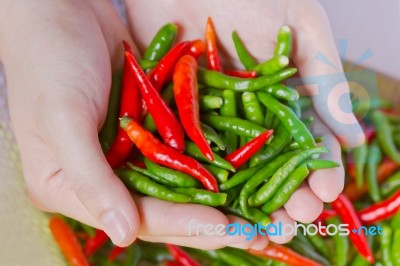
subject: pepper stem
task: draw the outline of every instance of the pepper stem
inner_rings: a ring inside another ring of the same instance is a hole
[[[125,117],[120,118],[120,127],[125,130],[127,129],[129,123],[133,121],[133,119],[127,116],[123,116]]]

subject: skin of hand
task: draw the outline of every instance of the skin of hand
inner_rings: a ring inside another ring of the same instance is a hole
[[[250,247],[260,249],[266,246],[269,240],[280,243],[290,240],[292,236],[282,237],[257,237],[247,242],[244,236],[205,236],[201,230],[199,236],[188,236],[188,223],[193,220],[200,224],[226,224],[234,222],[247,223],[242,219],[225,215],[215,209],[199,205],[170,203],[148,197],[132,196],[108,166],[98,141],[97,134],[105,118],[112,71],[122,65],[122,40],[133,41],[108,1],[104,0],[92,1],[61,1],[41,0],[25,2],[6,0],[0,0],[0,58],[5,66],[11,117],[21,156],[26,187],[32,202],[42,210],[61,213],[106,231],[114,243],[121,246],[127,246],[138,237],[146,241],[165,242],[206,249],[214,249],[228,245],[243,248]],[[331,74],[333,70],[313,59],[317,51],[321,51],[340,66],[340,61],[334,46],[328,23],[323,11],[317,2],[308,0],[296,1],[182,1],[127,1],[129,27],[135,42],[142,51],[158,28],[167,22],[176,22],[181,28],[179,39],[203,37],[207,15],[213,17],[221,45],[228,54],[235,54],[230,39],[231,30],[236,29],[255,56],[262,61],[272,55],[276,33],[280,26],[287,24],[293,28],[295,42],[293,60],[302,76]],[[322,209],[323,202],[333,201],[342,190],[344,176],[342,167],[331,170],[322,170],[314,173],[308,178],[308,183],[295,192],[287,204],[272,215],[273,222],[291,223],[295,221],[309,222],[315,219]],[[360,132],[349,132],[318,108],[318,94],[314,98],[315,110],[322,121],[316,128],[317,132],[325,135],[331,151],[330,157],[340,163],[340,147],[336,135],[347,147],[356,146],[363,141],[363,135],[356,141],[348,141],[346,136]],[[238,64],[234,60],[224,55],[225,64]],[[347,84],[342,83],[343,90],[348,90]]]

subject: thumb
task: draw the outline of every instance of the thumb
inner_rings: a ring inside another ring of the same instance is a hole
[[[38,127],[50,148],[60,162],[68,183],[79,200],[87,210],[102,227],[116,245],[125,246],[130,244],[137,236],[139,228],[139,217],[137,209],[129,192],[120,180],[114,174],[103,154],[98,139],[97,133],[96,108],[86,101],[81,99],[87,99],[82,95],[75,95],[69,103],[66,99],[46,100],[41,104],[39,117],[41,117]],[[57,109],[54,111],[54,102],[58,104]],[[48,110],[53,110],[50,114]]]

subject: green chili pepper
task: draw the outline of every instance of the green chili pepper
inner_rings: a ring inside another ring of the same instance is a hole
[[[92,237],[96,234],[96,230],[92,227],[84,223],[80,223],[80,227],[91,237]]]
[[[266,76],[277,72],[285,68],[289,63],[289,59],[287,56],[283,55],[277,55],[279,56],[275,56],[268,60],[262,63],[257,65],[253,68],[257,73],[257,74]]]
[[[282,104],[277,100],[273,97],[267,93],[263,92],[258,92],[257,95],[260,101],[279,118],[281,122],[292,135],[299,144],[302,149],[307,149],[315,146],[315,142],[312,135],[304,124],[289,107]]]
[[[374,111],[372,114],[372,119],[375,126],[377,135],[376,136],[379,144],[385,154],[391,159],[397,163],[400,163],[400,154],[397,150],[396,146],[394,142],[392,133],[393,129],[389,121],[385,115],[380,111]]]
[[[400,210],[398,210],[394,217],[392,219],[391,223],[391,227],[395,230],[400,229]]]
[[[169,201],[175,202],[182,203],[190,202],[190,198],[186,195],[176,193],[157,183],[153,181],[147,177],[137,172],[129,170],[123,169],[119,169],[115,171],[115,172],[125,184],[127,186],[143,194],[147,195],[164,200]]]
[[[307,128],[309,128],[312,124],[314,121],[314,117],[310,116],[309,116],[304,119],[302,121]]]
[[[263,205],[262,210],[266,213],[271,213],[283,206],[289,199],[290,197],[297,189],[308,175],[310,170],[307,167],[307,162],[298,167],[290,174],[286,180],[282,185],[275,193],[269,201]]]
[[[237,172],[230,178],[227,181],[220,184],[220,190],[225,191],[244,183],[250,178],[259,170],[264,166],[257,166],[251,167],[244,170],[241,170]]]
[[[201,123],[201,128],[205,137],[208,140],[206,141],[213,142],[219,149],[220,150],[225,150],[225,145],[222,140],[220,135],[211,127],[203,123]]]
[[[233,253],[229,253],[224,249],[218,249],[220,250],[216,250],[217,255],[219,259],[223,260],[226,264],[225,265],[235,266],[239,265],[244,266],[252,266],[252,264],[246,259],[240,257]]]
[[[160,29],[153,38],[149,45],[145,51],[143,57],[144,60],[158,61],[163,58],[166,53],[170,50],[175,39],[177,32],[177,28],[176,24],[169,23],[160,28]]]
[[[393,237],[393,242],[391,252],[392,261],[394,265],[400,265],[400,229],[396,229],[394,232]]]
[[[169,189],[177,193],[186,195],[190,197],[190,202],[192,203],[196,203],[204,205],[213,206],[213,207],[220,206],[225,204],[227,198],[227,194],[225,193],[215,193],[207,190],[194,188],[183,188],[171,187]]]
[[[245,116],[246,119],[260,126],[262,126],[264,121],[264,116],[262,111],[261,106],[255,93],[251,92],[244,92],[242,95],[242,100],[244,108]]]
[[[158,63],[158,61],[155,61],[142,59],[139,63],[140,67],[145,70],[151,69],[155,67]]]
[[[315,261],[320,263],[322,265],[329,266],[330,262],[324,257],[317,252],[308,240],[303,235],[299,234],[297,234],[288,244],[292,249],[298,252],[304,256],[309,258]],[[299,237],[303,237],[302,241],[301,239],[300,241]]]
[[[311,101],[310,97],[303,96],[305,97],[301,97],[298,99],[298,103],[300,107],[302,112],[306,112],[309,108],[310,109],[312,104]]]
[[[221,107],[223,104],[223,99],[220,97],[209,95],[200,95],[199,98],[199,106],[201,110],[211,110],[221,108]]]
[[[218,89],[210,87],[205,87],[200,89],[200,87],[199,86],[199,91],[200,95],[208,95],[222,98],[222,96],[223,90]]]
[[[233,31],[232,33],[232,37],[236,50],[238,56],[240,60],[244,67],[248,70],[252,69],[257,64],[255,60],[249,52],[239,37],[236,31]]]
[[[175,184],[171,186],[182,187],[194,187],[198,186],[198,181],[189,175],[180,171],[175,170],[162,166],[159,165],[145,158],[144,162],[148,171],[164,180],[168,180],[169,182]]]
[[[340,164],[336,162],[329,160],[323,160],[315,159],[311,159],[306,162],[308,169],[312,171],[318,170],[320,169],[335,168],[340,166]]]
[[[400,145],[400,134],[395,134],[394,136],[393,134],[393,139],[395,144],[399,149]]]
[[[241,188],[240,186],[236,186],[228,190],[224,191],[227,195],[227,198],[225,203],[224,206],[230,206],[233,201],[238,198]]]
[[[192,142],[186,141],[185,144],[185,153],[190,156],[200,161],[208,163],[227,170],[234,172],[236,171],[234,167],[232,165],[217,154],[213,152],[214,159],[215,160],[211,161],[204,156],[196,145]]]
[[[368,111],[382,108],[385,109],[389,109],[393,107],[393,103],[387,100],[385,100],[381,98],[373,97],[375,98],[362,99],[358,99],[358,103],[357,105],[353,104],[353,112],[356,114],[365,115]]]
[[[363,259],[365,258],[363,257],[359,254],[357,254],[353,260],[351,264],[351,266],[369,266],[370,264],[367,260]]]
[[[232,90],[236,92],[256,91],[261,89],[272,85],[288,78],[293,75],[297,72],[297,68],[287,68],[280,71],[269,76],[262,76],[257,78],[251,79],[228,76],[220,72],[198,68],[198,82],[206,86],[207,86],[219,89],[227,89]]]
[[[274,113],[266,108],[266,113],[264,119],[264,127],[268,129],[272,128],[272,125],[275,115]]]
[[[332,237],[334,243],[335,251],[335,265],[340,266],[344,266],[348,263],[347,262],[348,257],[347,256],[349,248],[349,244],[348,237],[344,235],[337,234],[333,234]],[[327,219],[328,224],[332,224],[336,225],[337,229],[339,227],[341,223],[339,219],[340,218],[334,217]]]
[[[290,57],[290,56],[292,49],[292,34],[291,30],[289,26],[285,25],[279,29],[277,40],[277,44],[275,49],[274,52],[275,55],[284,55],[288,57]]]
[[[158,183],[169,186],[178,186],[178,184],[174,181],[176,180],[171,180],[165,179],[159,176],[154,174],[146,169],[144,169],[140,167],[138,167],[130,163],[127,163],[127,164],[130,168],[132,170],[139,173],[144,175],[150,178]]]
[[[251,192],[255,190],[259,185],[270,177],[283,165],[300,152],[296,151],[292,151],[280,155],[273,160],[269,163],[264,165],[255,173],[251,177],[245,184],[242,189],[239,196],[239,203],[244,213],[247,213],[248,198],[249,198]],[[254,166],[254,168],[258,166]]]
[[[378,202],[381,201],[381,197],[379,189],[379,186],[376,178],[377,174],[377,168],[381,160],[381,152],[376,142],[372,142],[370,146],[368,152],[367,163],[366,174],[366,178],[368,186],[368,190],[370,195],[374,202]]]
[[[311,156],[317,154],[324,153],[328,152],[328,149],[324,147],[315,147],[307,150],[301,152],[301,153],[294,156],[274,173],[274,174],[253,196],[249,198],[250,205],[254,206],[258,206],[270,200],[279,187],[285,182],[290,173],[294,171],[301,163]]]
[[[251,138],[254,138],[266,130],[264,127],[259,126],[252,122],[238,118],[234,117],[221,116],[211,115],[201,115],[201,120],[205,123],[214,128],[221,131],[227,131],[235,133],[236,135],[243,136]]]
[[[271,221],[268,215],[256,208],[249,207],[248,210],[248,215],[245,214],[240,208],[230,207],[224,207],[223,206],[222,211],[228,214],[231,214],[242,218],[253,224],[257,224],[259,223],[264,226],[268,225]]]
[[[381,224],[382,229],[381,240],[380,242],[381,246],[380,251],[381,249],[382,255],[382,261],[385,266],[389,266],[394,265],[392,262],[391,248],[392,244],[392,239],[393,231],[391,227],[386,224]],[[400,252],[400,250],[397,250],[397,252]]]
[[[287,105],[294,113],[300,120],[301,117],[301,109],[299,105],[298,106],[297,101],[289,101],[288,100]]]
[[[229,175],[229,171],[225,169],[209,164],[202,164],[207,170],[213,174],[220,183],[228,181],[227,180]]]
[[[108,106],[106,118],[104,123],[99,133],[99,139],[103,152],[106,153],[114,141],[116,137],[119,123],[118,119],[119,113],[119,106],[121,90],[122,75],[122,71],[118,71],[112,75],[112,83],[109,96]]]
[[[316,250],[322,255],[326,258],[330,258],[331,256],[330,248],[328,246],[325,240],[321,238],[318,234],[307,234],[306,236],[309,241],[315,249]]]
[[[285,147],[285,149],[283,149],[283,153],[284,152],[292,150],[300,149],[300,147],[298,143],[296,142],[292,142],[291,144]],[[316,143],[322,143],[324,140],[325,139],[324,136],[319,136],[321,137],[315,137],[314,140]]]
[[[156,263],[164,261],[173,260],[172,256],[164,245],[151,243],[147,243],[142,241],[141,240],[140,245],[142,257],[145,260],[151,262]]]
[[[224,90],[223,93],[223,101],[224,101],[223,105],[220,110],[220,114],[224,116],[231,117],[236,117],[238,113],[237,109],[237,105],[235,93],[232,91],[228,90]],[[226,153],[228,154],[237,149],[238,145],[238,136],[234,133],[229,131],[225,131],[221,133],[221,136],[225,144],[226,149]]]
[[[131,244],[133,245],[129,246],[126,252],[126,257],[124,261],[123,266],[139,266],[139,265],[141,258],[142,252],[140,246],[137,244]]]
[[[225,248],[217,250],[216,252],[219,259],[224,260],[224,262],[234,266],[241,265],[262,266],[266,266],[267,262],[261,258],[251,255],[247,252],[244,250],[235,248],[225,247]]]
[[[393,175],[388,178],[380,187],[381,188],[380,190],[383,197],[388,197],[400,189],[400,170]]]
[[[364,142],[363,144],[353,149],[353,158],[354,160],[356,173],[355,174],[356,183],[358,187],[361,187],[364,181],[364,168],[367,161],[368,152],[368,148],[366,144]]]
[[[298,91],[281,83],[277,83],[262,90],[267,92],[276,98],[281,100],[290,101],[296,101],[300,98],[299,97]]]

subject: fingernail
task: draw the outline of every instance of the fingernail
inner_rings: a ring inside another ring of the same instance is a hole
[[[117,245],[123,242],[125,239],[130,229],[129,223],[128,223],[127,219],[123,216],[121,212],[117,210],[111,210],[102,215],[101,220],[100,220],[103,226],[104,231],[106,232],[111,239],[113,243]]]

